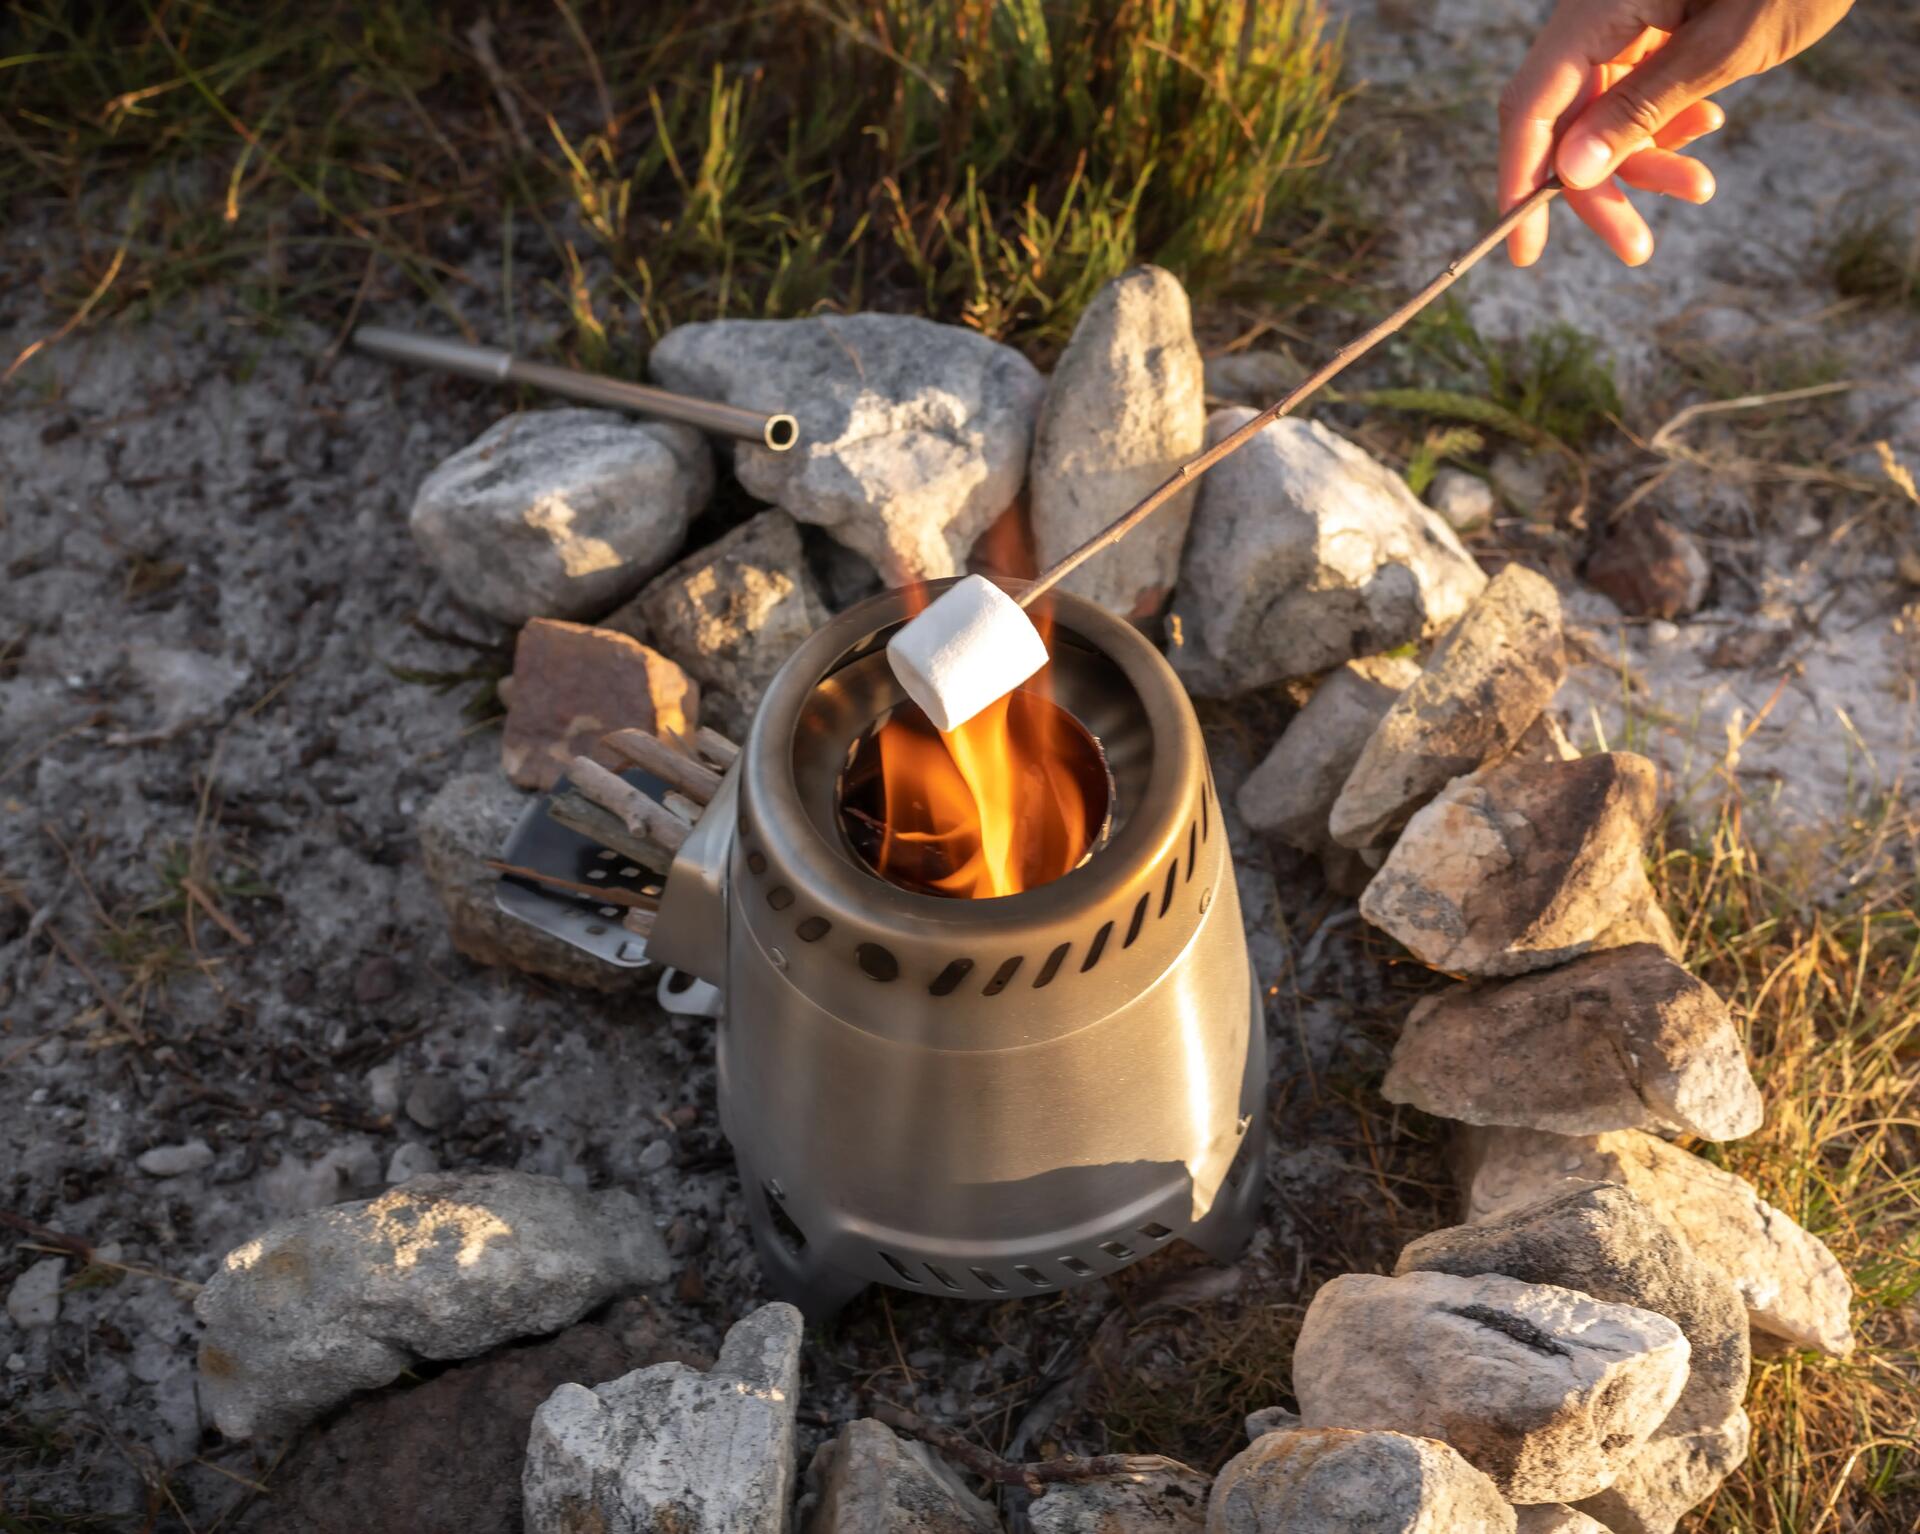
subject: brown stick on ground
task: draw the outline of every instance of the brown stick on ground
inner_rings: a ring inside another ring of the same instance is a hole
[[[612,732],[603,738],[603,744],[634,765],[661,779],[700,806],[710,802],[719,785],[720,775],[682,750],[643,730],[628,728]]]
[[[912,1411],[881,1401],[874,1406],[874,1416],[887,1425],[907,1433],[939,1449],[941,1453],[997,1484],[1020,1486],[1038,1496],[1045,1485],[1168,1472],[1195,1473],[1180,1462],[1164,1456],[1111,1454],[1084,1459],[1062,1459],[1015,1464],[972,1443],[963,1434],[928,1421]]]
[[[1540,187],[1502,216],[1472,247],[1453,261],[1414,296],[1358,338],[1339,348],[1330,358],[1285,397],[1188,462],[1138,504],[1051,566],[1014,597],[1022,607],[1028,606],[1086,560],[1116,542],[1189,485],[1198,476],[1246,444],[1262,430],[1285,415],[1382,340],[1394,334],[1505,238],[1529,213],[1549,202],[1561,190],[1557,178]]]

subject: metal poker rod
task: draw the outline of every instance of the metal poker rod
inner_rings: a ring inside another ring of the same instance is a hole
[[[387,360],[432,368],[490,383],[521,383],[573,399],[677,421],[711,433],[760,444],[777,453],[790,449],[798,440],[797,422],[791,414],[764,414],[708,400],[523,359],[502,350],[373,326],[357,327],[353,339],[358,348]]]

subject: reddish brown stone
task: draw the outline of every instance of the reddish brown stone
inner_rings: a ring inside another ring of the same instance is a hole
[[[1609,597],[1629,616],[1675,620],[1694,611],[1705,601],[1712,570],[1704,553],[1691,536],[1643,505],[1613,522],[1590,555],[1585,570],[1586,579]]]
[[[620,759],[598,745],[604,733],[625,727],[690,735],[699,723],[699,686],[674,662],[631,637],[608,630],[538,618],[523,627],[517,645],[509,708],[502,741],[502,769],[521,788],[549,790],[573,756],[585,754],[609,766],[622,766]]]

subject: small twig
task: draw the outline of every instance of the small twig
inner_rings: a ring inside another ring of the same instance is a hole
[[[568,766],[567,775],[572,787],[591,802],[615,815],[634,836],[651,840],[672,853],[677,853],[692,829],[691,825],[609,769],[585,756],[575,756]]]
[[[181,890],[200,907],[210,919],[241,947],[252,947],[252,938],[232,920],[220,907],[211,894],[193,877],[183,877],[180,881]]]
[[[70,1253],[83,1263],[90,1264],[94,1261],[93,1245],[84,1238],[63,1233],[38,1224],[12,1212],[0,1208],[0,1223],[46,1245]]]
[[[528,879],[557,888],[589,896],[602,904],[646,911],[658,910],[657,898],[633,892],[617,886],[602,886],[555,876],[534,868],[487,858],[483,865],[496,872]]]
[[[560,825],[662,876],[671,869],[673,854],[649,839],[634,836],[617,816],[595,804],[580,793],[572,792],[554,796],[547,804],[547,814]]]
[[[509,131],[517,147],[530,159],[539,158],[526,129],[511,83],[492,46],[493,25],[489,16],[482,15],[466,32],[467,42],[493,89],[507,122]]]
[[[1653,433],[1646,446],[1652,451],[1670,456],[1669,447],[1675,434],[1694,420],[1705,415],[1760,408],[1848,391],[1858,386],[1855,381],[1842,380],[1767,394],[1751,395],[1724,400],[1700,402],[1684,408]]]
[[[693,743],[698,753],[723,771],[731,766],[740,753],[740,747],[710,727],[700,726],[695,733]]]
[[[693,800],[681,793],[671,790],[663,796],[663,804],[668,811],[691,825],[699,820],[704,804]]]
[[[1046,1485],[1168,1473],[1195,1474],[1189,1467],[1167,1456],[1112,1454],[1082,1459],[1070,1458],[1014,1464],[972,1443],[964,1435],[923,1418],[916,1413],[883,1401],[875,1404],[873,1415],[885,1424],[916,1437],[995,1484],[1021,1487],[1038,1496]]]
[[[643,730],[629,728],[614,731],[603,738],[603,744],[636,766],[658,777],[699,805],[709,804],[719,786],[720,775],[682,750]]]

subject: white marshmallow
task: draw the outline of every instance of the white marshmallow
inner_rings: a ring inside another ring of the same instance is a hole
[[[997,699],[1013,690],[1044,666],[1049,658],[1044,641],[1022,607],[1000,588],[977,574],[958,581],[894,634],[887,647],[890,664],[901,685],[943,734],[957,728]]]

